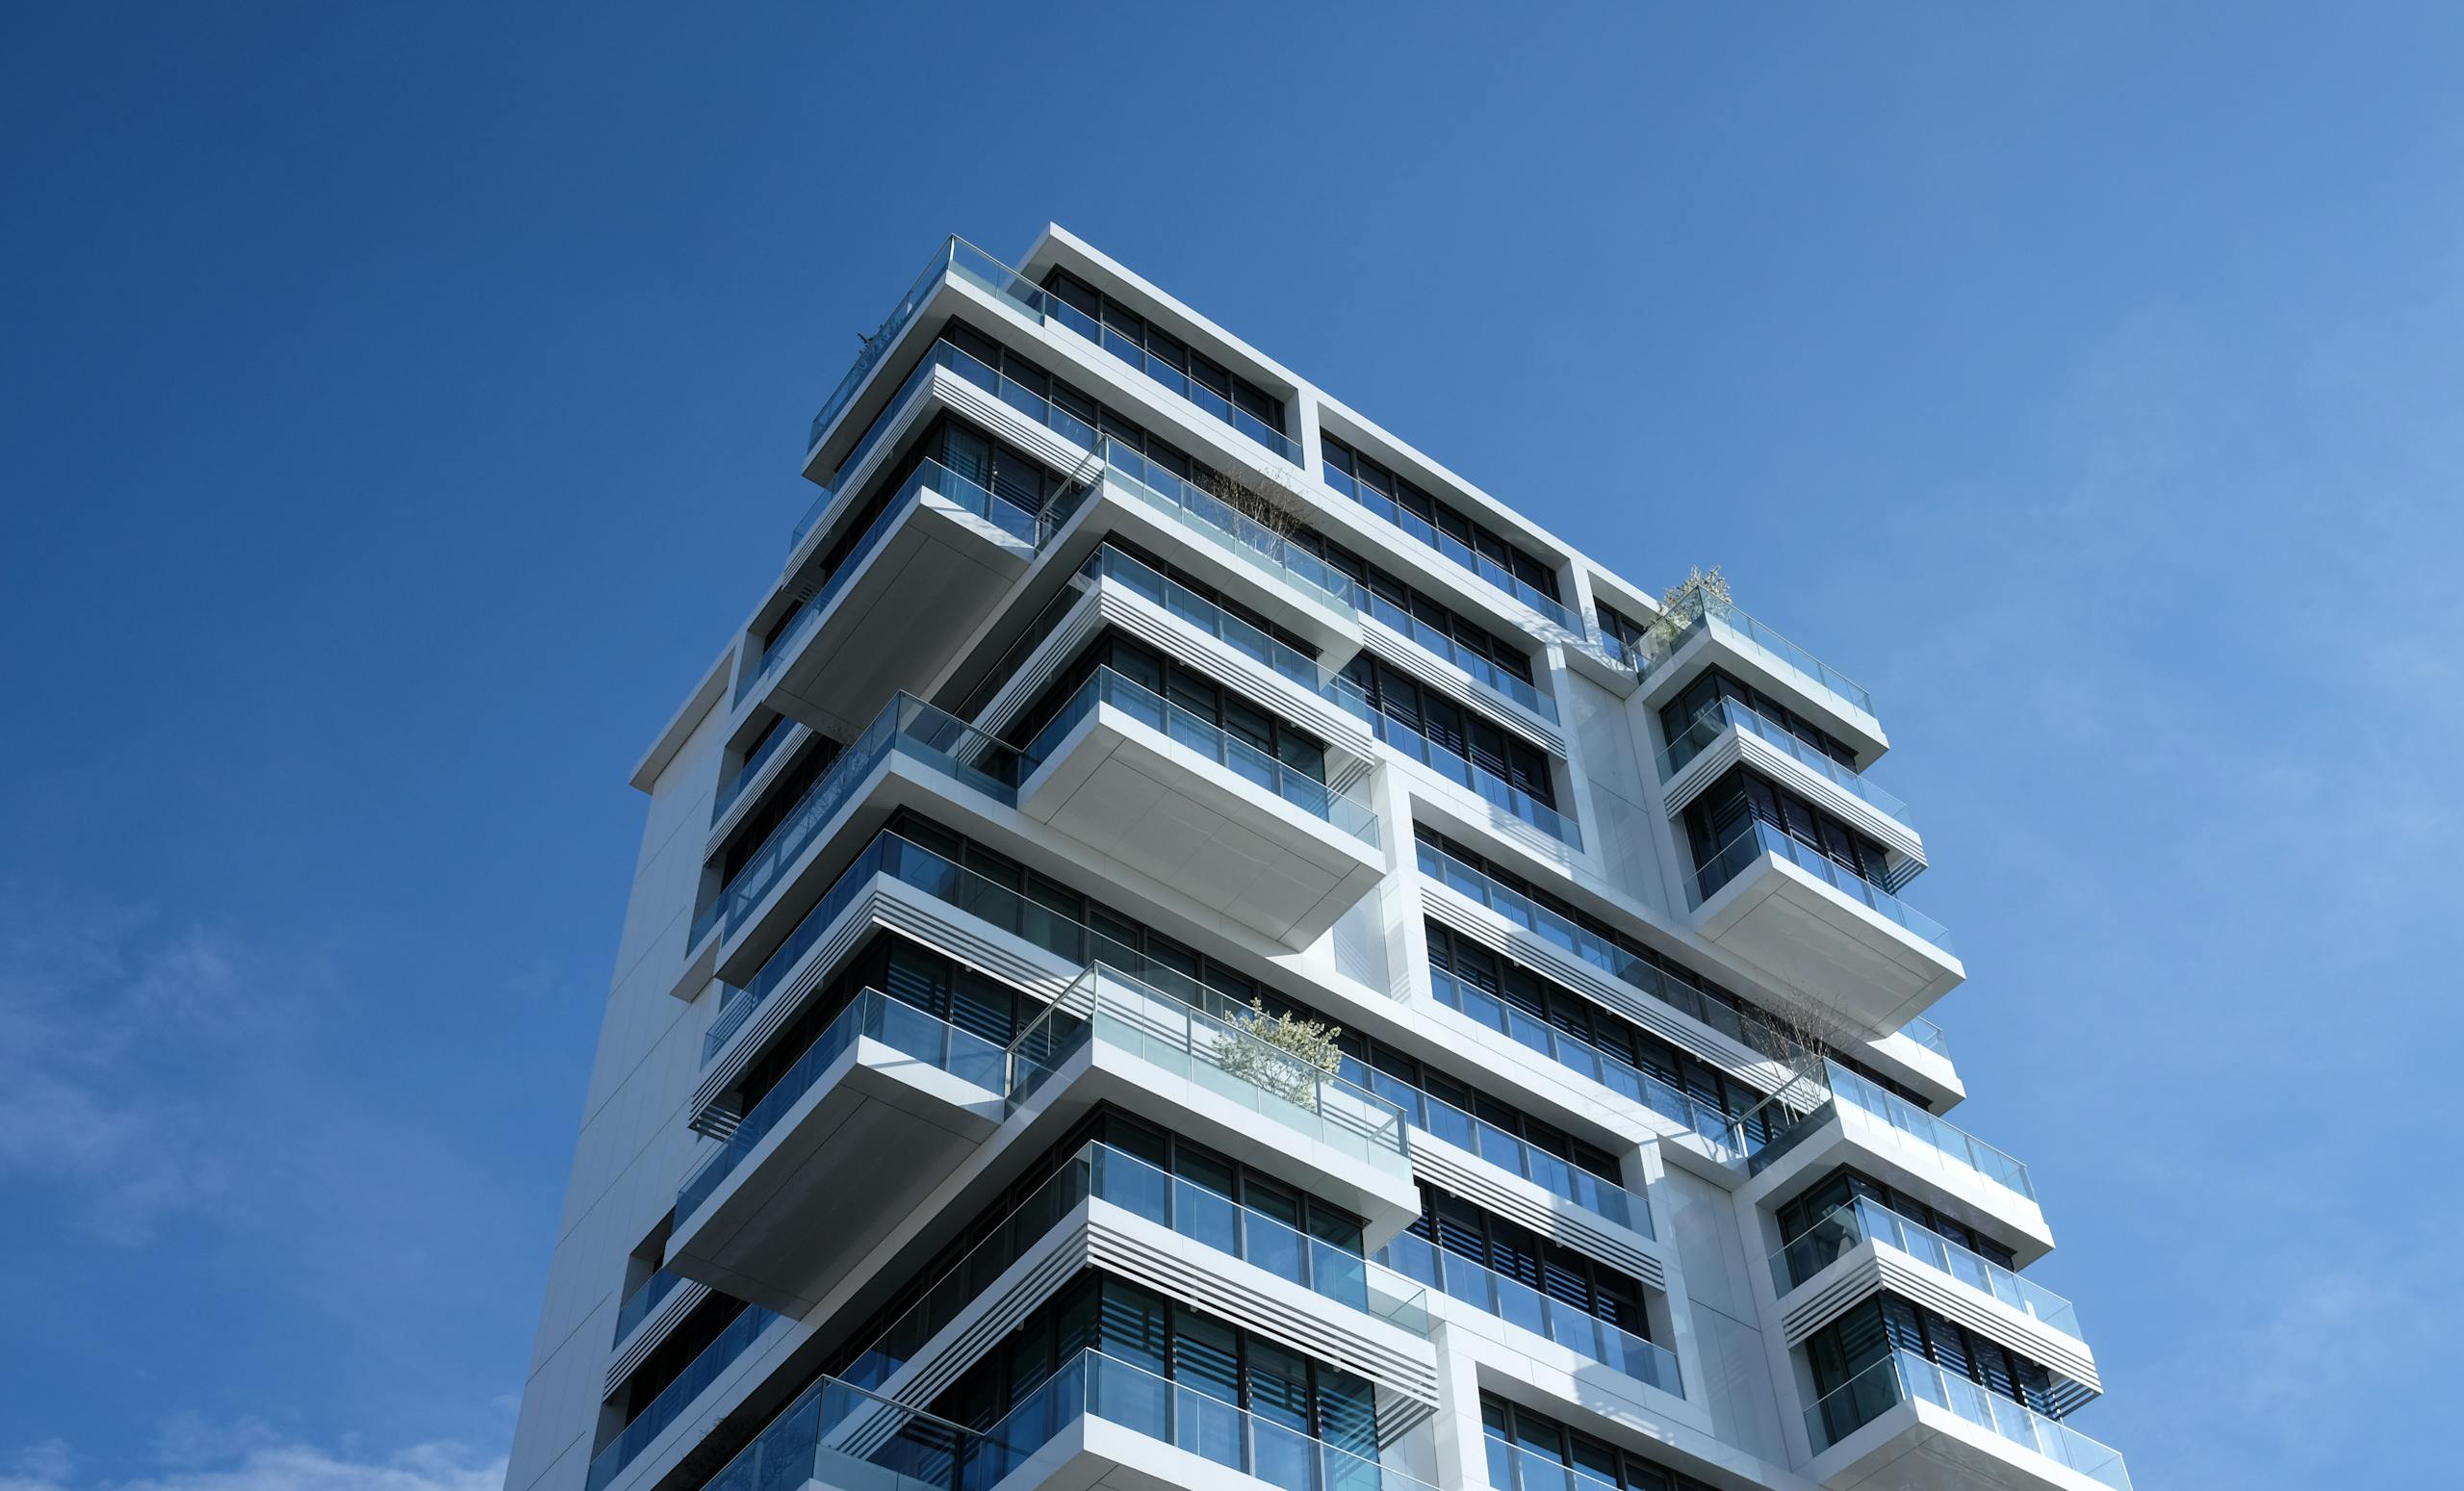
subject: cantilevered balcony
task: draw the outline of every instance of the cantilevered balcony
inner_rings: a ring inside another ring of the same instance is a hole
[[[1373,887],[1382,870],[1377,815],[1358,792],[1330,785],[1104,668],[1022,749],[1019,810],[1293,948],[1308,946]]]
[[[1390,1461],[1429,1465],[1424,1415],[1407,1415],[1417,1426],[1381,1446],[1380,1425],[1325,1426],[1332,1438],[1321,1438],[1185,1381],[1175,1381],[1092,1348],[1071,1357],[982,1436],[955,1472],[954,1491],[1003,1484],[1014,1491],[1100,1485],[1119,1491],[1245,1491],[1270,1486],[1282,1491],[1434,1491],[1429,1482]]]
[[[2013,1244],[2022,1263],[2040,1257],[2052,1245],[2027,1167],[2011,1155],[1834,1062],[1824,1062],[1820,1077],[1803,1076],[1732,1128],[1725,1145],[1710,1146],[1754,1177],[1751,1189],[1764,1196],[1785,1189],[1797,1177],[1818,1175],[1845,1162],[1925,1195],[1938,1207]]]
[[[1831,1210],[1769,1256],[1769,1268],[1787,1341],[1801,1342],[1855,1301],[1885,1291],[1909,1298],[2048,1368],[2054,1374],[2048,1406],[2065,1415],[2101,1393],[2101,1382],[2071,1301],[2022,1275],[1861,1195]]]
[[[1665,704],[1706,667],[1716,666],[1795,703],[1855,751],[1860,770],[1887,749],[1870,693],[1741,608],[1694,597],[1650,630],[1642,647],[1642,686],[1636,697],[1650,709]]]
[[[1033,558],[1037,517],[933,460],[922,462],[826,574],[802,585],[805,594],[790,622],[765,647],[749,638],[737,664],[735,699],[764,696],[777,708],[833,734],[845,735],[870,718],[923,660],[940,656],[972,632]]]
[[[727,1293],[794,1314],[810,1309],[848,1260],[860,1256],[998,1125],[1008,1068],[1005,1049],[879,991],[866,990],[836,1015],[755,1103],[738,1117],[705,1121],[719,1143],[680,1188],[665,1267]]]
[[[1758,817],[1748,820],[1728,842],[1698,864],[1688,884],[1695,929],[1725,951],[1754,964],[1784,985],[1821,999],[1843,1020],[1877,1037],[1899,1028],[1965,978],[1946,928],[1815,848]]]
[[[1168,1290],[1183,1280],[1168,1258],[1189,1258],[1185,1250],[1158,1247],[1159,1228],[1214,1255],[1201,1260],[1220,1307],[1229,1298],[1236,1313],[1297,1306],[1344,1333],[1343,1354],[1380,1353],[1374,1320],[1424,1342],[1429,1328],[1424,1286],[1368,1260],[1360,1249],[1315,1238],[1205,1186],[1104,1144],[1091,1143],[1067,1160],[967,1253],[923,1289],[920,1298],[847,1365],[840,1375],[860,1387],[913,1397],[925,1381],[947,1378],[947,1358],[973,1334],[958,1323],[991,1312],[1014,1312],[1024,1293],[1100,1256],[1123,1275]],[[1016,1291],[1002,1287],[1025,1259],[1037,1260]],[[1245,1264],[1311,1297],[1272,1287],[1238,1266]],[[1415,1363],[1401,1374],[1423,1387],[1428,1383],[1414,1350]]]
[[[1519,1280],[1507,1277],[1465,1255],[1437,1247],[1421,1236],[1407,1233],[1391,1241],[1378,1254],[1378,1261],[1402,1277],[1572,1350],[1576,1354],[1676,1398],[1685,1397],[1678,1358],[1668,1349]]]
[[[2053,1418],[1904,1349],[1873,1364],[1807,1408],[1804,1421],[1813,1457],[1807,1478],[1839,1491],[1963,1491],[1982,1485],[2015,1491],[2131,1491],[2131,1481],[2120,1452]]]
[[[699,916],[692,938],[698,947],[709,928],[724,927],[724,943],[740,951],[747,928],[769,930],[759,940],[767,946],[784,919],[798,913],[783,892],[847,823],[851,808],[863,799],[867,786],[893,756],[920,764],[956,784],[1006,805],[1015,804],[1016,752],[998,739],[911,695],[896,694],[808,788]]]
[[[1923,845],[1905,802],[1775,722],[1734,698],[1721,697],[1700,711],[1658,756],[1658,778],[1665,785],[1664,807],[1672,817],[1732,766],[1743,764],[1792,787],[1885,846],[1889,856],[1889,879],[1894,887],[1903,887],[1926,866]]]

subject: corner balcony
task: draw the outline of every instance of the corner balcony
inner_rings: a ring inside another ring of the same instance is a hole
[[[1675,819],[1700,791],[1734,765],[1744,764],[1788,785],[1867,834],[1888,851],[1888,880],[1896,890],[1927,866],[1923,844],[1905,802],[1746,705],[1725,696],[1705,708],[1670,741],[1658,758],[1658,779],[1665,784],[1664,809]]]
[[[1361,797],[1319,781],[1112,671],[1103,668],[1023,750],[1017,803],[1021,811],[1296,950],[1309,946],[1373,887],[1384,870],[1376,814]]]
[[[1010,1047],[1009,1109],[1089,1106],[1109,1096],[1133,1112],[1168,1118],[1211,1145],[1296,1184],[1363,1218],[1371,1246],[1403,1230],[1420,1210],[1402,1113],[1394,1105],[1258,1038],[1240,1023],[1245,1011],[1223,1017],[1167,994],[1144,981],[1100,964],[1089,967]]]
[[[930,459],[917,468],[830,573],[813,585],[788,628],[765,648],[750,638],[736,664],[735,703],[765,696],[778,710],[841,737],[860,728],[926,659],[942,656],[969,636],[1027,567],[1035,553],[1036,517]]]
[[[1773,825],[1755,818],[1701,865],[1688,883],[1695,929],[1706,938],[1790,988],[1821,999],[1841,1018],[1873,1037],[1895,1031],[1964,979],[1964,970],[1942,925]]]
[[[1145,548],[1168,554],[1216,583],[1226,586],[1341,662],[1359,647],[1364,592],[1349,577],[1220,497],[1091,429],[1085,436],[1093,453],[1075,476],[1073,490],[1055,500],[1044,516],[1045,542],[1074,568],[1107,534],[1117,529]]]
[[[2055,1375],[2051,1407],[2065,1415],[2101,1394],[2101,1383],[2071,1300],[1863,1196],[1834,1209],[1770,1255],[1768,1262],[1785,1338],[1792,1345],[1800,1343],[1850,1304],[1885,1290],[1912,1299],[2049,1368]]]
[[[1901,1350],[1872,1365],[1807,1409],[1805,1421],[1813,1459],[1806,1469],[1807,1478],[1838,1491],[1964,1491],[1983,1485],[2012,1491],[2133,1491],[2120,1452],[1911,1351]]]
[[[719,1146],[690,1174],[678,1195],[667,1270],[781,1312],[801,1315],[814,1306],[848,1260],[860,1256],[998,1126],[1007,1071],[1005,1049],[876,990],[866,990],[832,1021],[761,1098],[736,1119],[712,1121]]]
[[[990,1229],[983,1241],[948,1268],[839,1375],[856,1386],[907,1398],[926,1397],[952,1378],[987,1318],[1013,1319],[1040,1302],[1057,1283],[1093,1265],[1167,1294],[1188,1294],[1199,1278],[1217,1312],[1332,1361],[1358,1362],[1372,1379],[1426,1400],[1436,1389],[1425,1343],[1429,1328],[1426,1289],[1351,1250],[1311,1236],[1213,1190],[1105,1144],[1090,1143]]]
[[[1815,1177],[1845,1162],[1924,1196],[1940,1209],[2013,1245],[2022,1265],[2045,1254],[2053,1245],[2026,1166],[2013,1156],[1835,1063],[1824,1062],[1820,1080],[1804,1076],[1739,1121],[1714,1152],[1747,1171],[1753,1200],[1780,1195],[1799,1177]]]
[[[1714,665],[1793,702],[1854,750],[1861,770],[1888,749],[1870,693],[1771,628],[1737,607],[1706,602],[1698,596],[1680,613],[1668,613],[1648,632],[1642,649],[1641,686],[1636,696],[1647,708],[1657,710],[1706,667]]]

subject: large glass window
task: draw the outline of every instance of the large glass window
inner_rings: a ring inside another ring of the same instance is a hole
[[[1549,755],[1438,691],[1424,687],[1408,674],[1367,653],[1360,653],[1344,671],[1360,687],[1373,708],[1553,810],[1557,807]]]
[[[1867,1199],[2006,1269],[2017,1268],[2015,1251],[1918,1198],[1843,1165],[1778,1210],[1777,1219],[1783,1239],[1797,1239],[1827,1215],[1858,1198]]]
[[[1806,1348],[1818,1396],[1827,1396],[1895,1350],[1907,1350],[2050,1418],[2060,1418],[2066,1409],[2053,1393],[2050,1370],[1917,1303],[1886,1291],[1859,1304],[1808,1338]]]
[[[1527,646],[1502,637],[1314,529],[1294,533],[1292,541],[1362,585],[1370,612],[1397,631],[1429,648],[1433,631],[1455,656],[1448,660],[1460,662],[1464,654],[1481,658],[1522,683],[1532,682],[1532,664]]]
[[[1502,1491],[1567,1491],[1569,1467],[1598,1485],[1633,1491],[1713,1491],[1706,1483],[1679,1474],[1633,1451],[1624,1450],[1491,1394],[1482,1393],[1481,1407],[1492,1486]]]
[[[1324,741],[1126,633],[1108,628],[1081,649],[1039,697],[1014,718],[1003,733],[1014,741],[1033,741],[1045,725],[1065,708],[1099,669],[1109,669],[1205,724],[1219,729],[1316,782],[1325,781]]]
[[[1855,751],[1787,707],[1781,699],[1714,668],[1705,671],[1659,710],[1663,741],[1675,742],[1696,718],[1722,699],[1734,700],[1845,767],[1856,768]]]
[[[1855,875],[1886,891],[1898,888],[1883,845],[1800,795],[1740,765],[1730,770],[1688,804],[1683,816],[1697,869],[1713,864],[1716,856],[1753,820],[1780,830]],[[1717,886],[1705,885],[1702,891],[1707,895]]]
[[[1262,438],[1270,433],[1270,446],[1289,455],[1285,401],[1201,352],[1139,313],[1066,270],[1055,269],[1046,275],[1043,286],[1060,299],[1062,321],[1148,374],[1154,380],[1227,424]]]
[[[1554,600],[1561,599],[1554,568],[1455,506],[1443,501],[1332,436],[1322,437],[1323,464],[1329,484],[1374,510],[1397,507],[1506,570],[1513,578]]]

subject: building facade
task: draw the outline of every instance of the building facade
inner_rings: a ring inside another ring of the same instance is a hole
[[[1661,604],[1057,226],[1014,269],[956,239],[936,253],[812,422],[804,472],[819,488],[770,587],[633,772],[649,814],[507,1480],[509,1491],[771,1491],[771,1487],[1496,1489],[2128,1487],[2120,1456],[2068,1423],[2101,1389],[2074,1310],[2022,1272],[2053,1243],[2026,1168],[1943,1117],[1964,1093],[1929,1007],[1964,977],[1947,933],[1902,898],[1926,855],[1906,805],[1863,775],[1888,743],[1867,692],[1711,589]]]

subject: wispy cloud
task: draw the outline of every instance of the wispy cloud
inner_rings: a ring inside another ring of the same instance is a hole
[[[346,1445],[338,1449],[272,1438],[260,1426],[239,1425],[218,1429],[193,1423],[173,1438],[204,1437],[220,1443],[220,1452],[202,1461],[178,1462],[174,1455],[156,1473],[116,1480],[80,1478],[75,1473],[76,1458],[66,1444],[55,1439],[28,1447],[0,1477],[0,1491],[501,1491],[507,1462],[452,1443],[423,1443],[380,1455],[368,1455]]]

